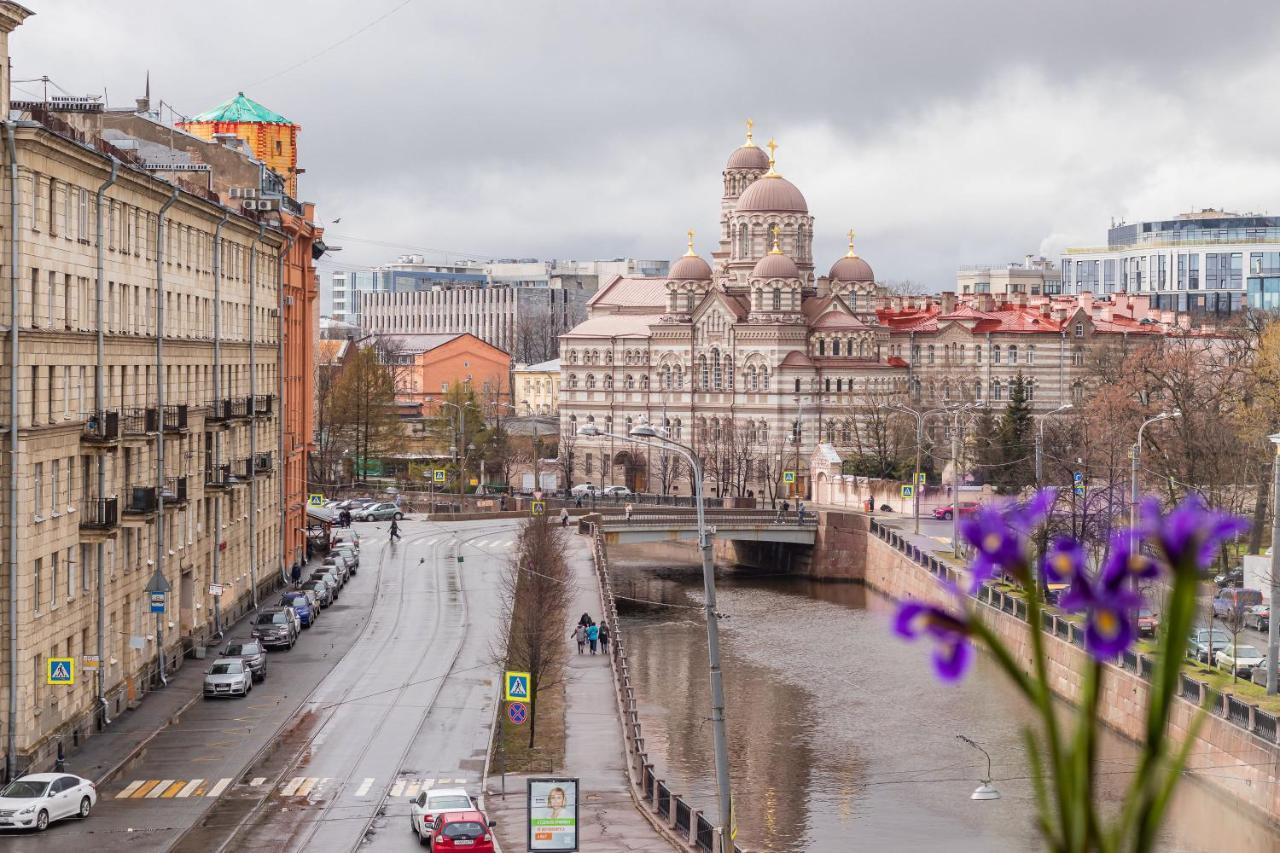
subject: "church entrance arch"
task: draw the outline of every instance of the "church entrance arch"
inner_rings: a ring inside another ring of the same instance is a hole
[[[624,479],[623,484],[632,491],[638,493],[647,491],[647,473],[644,457],[629,451],[620,451],[615,456],[613,460],[614,471],[623,473]]]

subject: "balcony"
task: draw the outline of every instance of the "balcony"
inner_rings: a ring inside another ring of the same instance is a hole
[[[254,471],[254,462],[253,457],[246,457],[236,460],[232,464],[232,474],[235,478],[240,479],[247,480],[252,478]]]
[[[140,436],[158,432],[160,427],[159,409],[153,408],[137,408],[128,410],[123,417],[123,431],[126,436]]]
[[[125,514],[145,515],[156,512],[158,507],[158,493],[155,486],[135,486],[128,488],[128,500],[124,509]]]
[[[90,413],[85,423],[82,435],[82,440],[92,443],[106,443],[116,441],[120,436],[121,422],[119,410],[100,410]]]
[[[205,484],[206,488],[227,488],[238,483],[237,479],[232,474],[232,466],[228,464],[207,467],[205,471]]]
[[[273,470],[272,457],[272,452],[259,452],[253,458],[253,470],[254,474],[268,474]]]
[[[230,400],[214,400],[208,403],[209,412],[206,416],[206,423],[221,423],[227,421],[230,417]]]
[[[109,498],[87,499],[81,501],[79,525],[82,530],[106,531],[118,527],[118,497]]]
[[[181,505],[188,503],[188,476],[179,476],[166,478],[164,490],[162,494],[166,504]]]
[[[175,405],[165,405],[163,412],[163,428],[165,432],[185,432],[188,428],[188,404],[177,404]]]
[[[258,395],[253,398],[253,411],[255,416],[260,416],[264,417],[272,415],[275,395],[268,394],[266,395]]]
[[[223,401],[226,405],[229,419],[249,419],[252,415],[252,397],[234,397]]]

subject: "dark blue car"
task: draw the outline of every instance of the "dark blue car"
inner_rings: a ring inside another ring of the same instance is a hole
[[[309,601],[306,595],[301,592],[291,591],[284,594],[279,602],[281,607],[290,607],[297,613],[301,626],[305,629],[311,627],[314,615]]]

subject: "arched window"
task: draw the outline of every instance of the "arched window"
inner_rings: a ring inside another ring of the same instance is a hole
[[[627,416],[625,420],[625,426],[626,434],[629,435],[633,427],[633,419],[631,416]]]
[[[800,393],[801,389],[801,379],[797,377],[794,381],[794,389],[795,393]]]
[[[843,378],[838,377],[836,381],[836,390],[838,394],[844,391],[843,384]]]
[[[725,388],[730,391],[734,390],[734,365],[731,357],[726,356],[724,368],[725,370]]]
[[[843,444],[847,444],[851,443],[852,437],[851,422],[847,419],[842,422],[841,426],[840,439]]]
[[[825,392],[830,393],[832,389],[832,384],[831,380],[828,376],[824,381],[824,388]]]
[[[768,391],[770,384],[770,375],[767,367],[762,367],[760,370],[760,385],[761,391]]]
[[[1080,382],[1076,382],[1071,387],[1071,395],[1073,404],[1081,404],[1084,400],[1084,385]]]
[[[629,373],[625,375],[624,382],[624,386],[626,390],[633,390],[635,385],[634,379],[633,375]]]
[[[721,355],[718,348],[713,348],[712,353],[712,364],[713,388],[718,391],[723,389],[723,381]]]
[[[1000,364],[1001,354],[1001,347],[998,345],[993,345],[991,349],[992,357],[992,364],[996,365]]]
[[[648,391],[650,386],[650,380],[649,375],[645,374],[640,377],[640,389],[643,391]]]
[[[982,400],[982,384],[980,380],[975,380],[973,384],[973,392],[975,400]]]
[[[817,351],[819,356],[825,356],[825,339],[819,338],[817,342]]]
[[[1035,344],[1027,345],[1026,351],[1025,362],[1028,365],[1033,365],[1035,360]]]
[[[668,390],[672,388],[672,373],[670,365],[665,365],[661,371],[661,387]]]
[[[750,256],[747,224],[743,223],[739,227],[738,258],[746,258]]]
[[[1035,384],[1031,381],[1025,381],[1023,385],[1026,400],[1030,401],[1034,400]]]
[[[578,386],[578,378],[577,374],[571,373],[568,378],[568,384],[571,389],[576,389]]]
[[[800,444],[802,440],[802,434],[803,428],[802,423],[798,420],[792,421],[791,434],[791,439],[793,444]]]
[[[612,390],[614,385],[614,380],[612,375],[608,374],[603,377],[603,388],[606,390]]]
[[[777,311],[781,311],[781,289],[775,286],[772,291],[772,310]]]
[[[612,365],[614,361],[613,350],[607,350],[604,354],[604,360],[605,364]]]
[[[994,380],[991,385],[991,399],[994,401],[1003,400],[1003,386],[999,380]]]
[[[709,374],[706,356],[703,355],[698,357],[700,386],[701,390],[707,390],[709,383]]]
[[[674,437],[679,441],[682,437],[682,419],[678,418],[674,422]]]
[[[1018,352],[1017,349],[1017,345],[1012,345],[1012,344],[1007,347],[1007,364],[1012,365],[1016,365]]]
[[[975,364],[982,364],[982,348],[981,344],[974,344],[974,360]]]
[[[746,376],[747,390],[753,392],[758,391],[758,376],[754,365],[749,365],[746,370]]]
[[[766,445],[768,444],[768,423],[762,420],[759,425],[759,429],[758,434],[760,443]]]
[[[588,374],[586,378],[586,385],[587,389],[595,389],[596,385],[596,379],[594,374]]]
[[[935,345],[929,344],[927,348],[927,364],[935,364]]]

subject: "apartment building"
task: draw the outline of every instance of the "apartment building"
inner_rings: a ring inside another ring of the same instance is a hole
[[[8,494],[0,525],[4,546],[0,584],[17,639],[0,658],[5,689],[0,695],[7,772],[49,766],[58,744],[99,730],[181,663],[184,653],[213,640],[224,626],[254,605],[281,576],[292,555],[283,519],[281,447],[305,488],[305,440],[284,440],[307,424],[282,432],[280,393],[299,401],[311,394],[305,382],[284,381],[310,350],[282,347],[282,307],[298,310],[290,336],[314,338],[313,216],[310,210],[259,212],[227,207],[208,187],[155,175],[136,155],[77,129],[50,111],[28,111],[4,126],[0,237],[5,242],[7,296],[0,296],[0,317],[8,343],[0,357],[1,420],[10,446],[2,461]],[[53,658],[73,658],[77,677],[73,686],[46,684],[46,669]],[[30,13],[15,3],[0,2],[0,27],[6,36]]]

